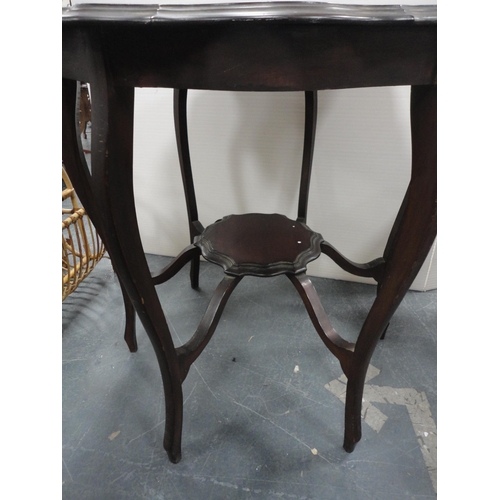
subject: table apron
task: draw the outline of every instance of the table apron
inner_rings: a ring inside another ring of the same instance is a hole
[[[108,77],[118,86],[182,88],[241,91],[290,91],[409,85],[431,85],[436,83],[437,53],[437,25],[428,24],[374,25],[298,24],[234,22],[213,23],[173,23],[169,25],[135,25],[76,23],[63,26],[63,77],[86,81],[85,72],[96,53],[103,56]]]

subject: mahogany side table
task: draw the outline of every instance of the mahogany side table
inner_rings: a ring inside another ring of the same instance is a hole
[[[302,2],[262,2],[238,4],[191,5],[104,5],[80,4],[63,10],[63,111],[62,144],[64,163],[81,200],[105,244],[122,287],[127,317],[125,339],[131,351],[136,351],[134,314],[138,315],[155,349],[163,381],[166,409],[164,446],[172,463],[180,461],[183,406],[182,384],[191,366],[211,338],[230,294],[245,275],[266,277],[284,273],[295,286],[322,341],[340,363],[347,378],[344,447],[350,453],[361,438],[361,405],[366,371],[376,345],[424,261],[436,236],[436,79],[437,65],[436,42],[437,21],[436,6],[352,6]],[[319,90],[399,85],[411,85],[412,174],[407,190],[382,256],[371,262],[360,264],[350,261],[306,225],[307,207]],[[189,153],[186,112],[187,89],[246,91],[305,91],[304,149],[297,221],[277,214],[230,215],[205,228],[199,222]],[[190,226],[191,242],[165,269],[152,277],[146,261],[138,229],[133,196],[133,128],[135,87],[173,87],[176,134]],[[373,277],[378,282],[377,295],[354,344],[347,342],[334,330],[306,273],[306,265],[323,252],[354,275]],[[198,287],[199,255],[223,267],[225,273],[196,332],[185,345],[175,348],[154,286],[169,279],[191,261],[191,286]],[[92,172],[87,168],[80,139],[76,107],[78,82],[90,83],[92,95]]]

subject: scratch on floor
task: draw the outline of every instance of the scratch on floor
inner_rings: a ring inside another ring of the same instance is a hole
[[[267,421],[294,439],[302,445],[309,449],[313,455],[317,455],[328,463],[333,466],[333,464],[316,450],[316,448],[312,448],[296,436],[292,434],[288,431],[274,422],[269,418],[261,414],[249,407],[245,405],[234,400],[231,400],[231,402],[238,406],[246,409],[255,414],[264,420]],[[316,453],[313,451],[315,449]]]
[[[269,422],[273,425],[293,438],[298,442],[309,449],[311,452],[311,447],[310,447],[305,443],[295,436],[274,422],[268,417],[266,417],[249,407],[245,405],[234,400],[231,400],[231,402],[238,406],[239,406],[246,409],[255,414],[264,420]]]
[[[331,406],[324,403],[316,400],[309,397],[305,391],[298,388],[294,386],[289,383],[282,382],[269,377],[264,375],[258,371],[252,370],[246,366],[240,363],[239,368],[247,371],[251,373],[259,376],[265,379],[265,381],[269,381],[277,385],[281,386],[298,394],[305,399],[323,407],[327,408],[331,408]]]
[[[291,493],[287,493],[270,489],[267,490],[263,488],[252,488],[240,486],[240,485],[220,480],[212,476],[202,476],[198,475],[192,476],[190,474],[182,473],[179,475],[189,477],[201,482],[209,482],[216,486],[219,486],[235,490],[240,490],[246,493],[252,493],[267,498],[273,497],[286,498],[301,500],[311,500],[306,496],[301,496]],[[300,483],[293,483],[302,486],[316,486],[312,484]],[[259,482],[263,482],[280,483],[276,481],[256,480]]]
[[[215,395],[197,367],[195,363],[194,362],[191,366],[194,368],[209,391],[216,400],[220,399]],[[180,343],[181,342],[182,342],[176,330],[173,326],[174,325],[168,325],[171,329],[173,334],[176,336]]]
[[[132,439],[127,443],[127,446],[131,444],[134,441],[140,438],[153,430],[163,424],[164,424],[165,420],[164,418],[163,420],[148,430],[139,435]]]
[[[183,404],[187,404],[186,403],[189,399],[193,393],[196,387],[198,382],[196,381],[192,389],[187,397],[184,401]]]
[[[213,392],[208,384],[195,364],[192,365],[209,391],[216,400],[220,400],[219,399]]]
[[[62,462],[63,460],[63,464],[70,477],[71,481],[73,481],[73,478],[68,468],[64,459],[63,457]]]
[[[118,477],[113,480],[113,481],[108,484],[112,485],[113,484],[120,479],[128,474],[128,472],[126,472],[124,473]]]
[[[75,450],[77,450],[80,446],[81,443],[90,430],[90,428],[88,428],[83,434],[79,440],[76,446],[75,445]]]
[[[206,458],[198,474],[202,474],[201,473],[204,469],[207,463],[213,452],[211,451]]]
[[[262,396],[258,395],[247,395],[245,398],[257,399],[261,401],[265,409],[268,413],[274,417],[278,417],[290,414],[291,411],[296,412],[313,406],[312,404],[308,404],[291,409],[293,410],[287,409],[286,411],[279,413],[272,411],[268,408],[267,402]],[[275,398],[267,400],[269,401],[273,401],[280,398],[282,396],[278,396]]]
[[[365,498],[369,498],[373,499],[374,497],[367,491],[359,486],[359,484],[355,483],[354,483],[356,488],[360,490],[365,496]]]

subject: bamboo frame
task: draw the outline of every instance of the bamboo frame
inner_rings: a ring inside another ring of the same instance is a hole
[[[62,222],[62,302],[70,294],[75,291],[79,284],[86,278],[103,256],[105,252],[105,247],[90,220],[84,208],[80,206],[73,186],[63,166],[62,171],[62,178],[66,187],[62,192],[62,200],[71,199],[72,208],[63,208],[62,213],[67,216]]]

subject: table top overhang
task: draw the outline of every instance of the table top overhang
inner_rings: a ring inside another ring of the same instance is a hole
[[[238,21],[269,21],[327,23],[374,23],[387,22],[410,23],[437,23],[437,5],[348,5],[319,2],[285,1],[283,2],[259,2],[175,5],[150,4],[146,5],[118,4],[81,4],[63,8],[63,22],[111,22],[148,23],[197,22]]]
[[[370,6],[307,2],[258,2],[248,3],[184,5],[122,5],[80,4],[63,10],[63,77],[89,82],[99,74],[115,85],[241,91],[295,91],[403,85],[435,85],[437,76],[437,31],[436,6]],[[99,70],[89,70],[97,61],[96,57],[101,61]]]

